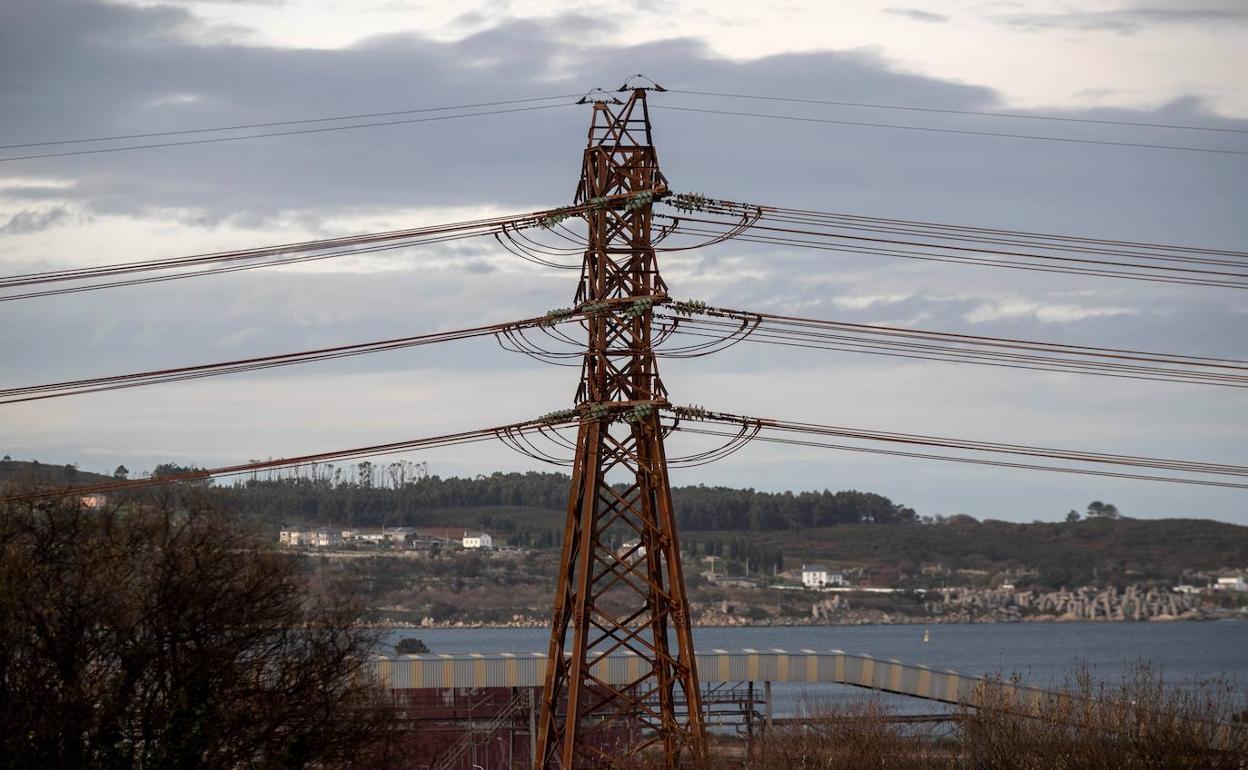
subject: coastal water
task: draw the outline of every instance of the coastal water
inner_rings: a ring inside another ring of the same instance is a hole
[[[1234,682],[1241,704],[1248,701],[1248,621],[1230,620],[1210,622],[943,624],[927,626],[929,641],[923,641],[925,627],[919,625],[796,627],[701,627],[693,629],[696,650],[840,650],[974,674],[1019,674],[1027,682],[1039,686],[1059,684],[1080,665],[1087,665],[1096,677],[1114,683],[1141,662],[1152,664],[1171,683],[1189,682],[1221,675]],[[402,629],[390,633],[391,640],[413,635],[423,640],[433,653],[546,652],[549,637],[544,629],[504,628],[466,628],[462,629]],[[776,685],[776,709],[779,714],[792,713],[802,700],[840,702],[863,697],[862,691],[834,685]],[[891,705],[911,713],[926,709],[910,699],[888,698]]]

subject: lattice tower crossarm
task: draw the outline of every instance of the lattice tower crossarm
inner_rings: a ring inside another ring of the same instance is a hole
[[[588,237],[576,306],[609,306],[609,311],[589,314],[585,321],[588,337],[577,396],[578,407],[598,417],[579,425],[555,597],[549,654],[537,740],[536,770],[610,766],[635,755],[660,753],[669,768],[683,758],[704,756],[705,737],[690,622],[658,408],[668,403],[651,344],[650,302],[631,304],[619,300],[667,297],[651,240],[651,202],[668,192],[653,145],[645,89],[636,89],[616,113],[603,101],[595,102],[576,203],[594,203],[586,213]],[[628,684],[610,684],[596,674],[595,658],[615,652],[635,653],[637,677]],[[612,549],[613,538],[626,542]]]

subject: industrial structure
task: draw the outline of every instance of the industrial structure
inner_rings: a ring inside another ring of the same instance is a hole
[[[573,408],[510,424],[332,451],[0,497],[0,502],[72,495],[87,505],[123,490],[300,466],[498,440],[546,461],[556,459],[529,443],[533,434],[564,441],[571,453],[571,480],[547,654],[378,658],[374,674],[408,706],[414,722],[467,720],[476,736],[510,723],[506,765],[513,765],[517,732],[525,732],[533,770],[569,770],[621,763],[639,755],[669,767],[704,754],[707,724],[741,718],[752,735],[760,702],[765,724],[770,681],[836,682],[963,705],[981,679],[845,653],[694,653],[664,442],[671,431],[728,439],[721,448],[693,456],[698,463],[720,458],[755,438],[771,443],[1024,470],[1248,490],[1248,466],[867,429],[739,415],[671,405],[656,364],[659,355],[701,354],[744,342],[965,364],[1222,387],[1248,388],[1248,364],[1240,360],[1065,344],[795,317],[672,301],[659,270],[655,245],[672,235],[707,239],[682,250],[733,240],[798,248],[1034,272],[1240,290],[1248,287],[1242,264],[1248,253],[888,219],[672,194],[658,165],[646,95],[658,86],[625,87],[626,101],[600,91],[582,100],[593,110],[574,205],[529,213],[243,250],[0,277],[0,301],[12,301],[488,236],[527,260],[559,268],[543,254],[582,254],[575,306],[540,316],[449,331],[219,362],[0,389],[3,405],[279,367],[483,337],[534,355],[523,332],[537,328],[575,349],[552,357],[579,359],[581,374]],[[1086,617],[1145,615],[1153,599],[1133,594],[1122,601],[1064,593],[1051,603]],[[340,543],[344,533],[326,529],[280,535],[284,545],[326,547]],[[477,747],[474,738],[438,748],[443,769]],[[551,248],[524,233],[549,230],[575,245]],[[812,570],[802,581],[811,588],[833,588],[832,572]],[[995,603],[996,598],[944,595],[944,605]],[[560,229],[569,217],[585,220],[584,237]],[[484,535],[464,537],[465,548],[491,547]],[[1222,590],[1244,590],[1241,577],[1217,580]],[[659,201],[671,205],[682,217],[651,211]],[[583,347],[566,332],[574,326],[588,333]],[[678,334],[695,341],[668,345]],[[1169,611],[1181,602],[1166,596]]]
[[[509,768],[540,763],[539,696],[552,668],[548,657],[539,653],[384,655],[370,661],[367,670],[393,696],[395,704],[423,738],[409,758],[416,770],[471,770],[472,766]],[[754,740],[778,722],[773,685],[840,685],[926,700],[935,704],[973,707],[983,700],[986,688],[1008,688],[1015,702],[1043,705],[1047,692],[993,679],[837,650],[744,650],[736,651],[712,650],[694,655],[700,679],[698,722],[705,728],[734,731],[744,737],[746,754],[753,750]],[[605,688],[628,688],[651,668],[651,662],[636,653],[590,656],[587,663],[598,693]],[[599,748],[615,748],[608,739],[639,737],[611,717],[616,708],[597,702],[594,709],[582,711],[581,718],[608,719],[615,732],[594,731],[583,735],[583,740],[594,740]],[[673,703],[676,717],[690,720],[687,702]],[[913,719],[950,719],[957,715],[931,713]]]
[[[535,768],[567,768],[600,765],[659,745],[670,766],[686,751],[698,756],[705,750],[700,692],[659,414],[668,397],[659,375],[651,335],[653,303],[668,299],[652,242],[652,200],[668,193],[653,144],[645,88],[637,88],[615,113],[603,98],[595,101],[575,204],[591,207],[583,215],[589,227],[576,309],[594,309],[584,321],[588,334],[576,404],[588,417],[578,427],[547,659],[536,742]],[[624,678],[604,677],[591,656],[633,653],[636,664]],[[634,546],[620,553],[608,543],[608,530],[626,531]]]

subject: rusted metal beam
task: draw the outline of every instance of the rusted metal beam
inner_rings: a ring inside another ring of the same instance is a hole
[[[671,768],[684,756],[701,756],[705,743],[695,657],[658,408],[639,414],[629,411],[635,403],[663,406],[668,402],[652,348],[650,303],[639,311],[630,302],[667,296],[651,239],[651,202],[668,192],[652,141],[645,89],[636,89],[616,112],[605,100],[595,101],[575,203],[586,205],[587,243],[575,307],[594,304],[607,310],[586,316],[587,341],[576,399],[578,407],[603,406],[601,419],[581,423],[578,433],[551,628],[537,737],[536,770],[601,767],[606,755],[622,761],[650,746],[661,746],[665,763]],[[600,652],[618,650],[637,656],[639,668],[625,681],[603,680],[595,671]],[[609,545],[611,527],[621,527],[636,535],[639,544],[618,554]],[[611,738],[611,751],[604,753],[604,737]],[[603,707],[618,709],[604,718]],[[632,740],[620,746],[621,734]]]

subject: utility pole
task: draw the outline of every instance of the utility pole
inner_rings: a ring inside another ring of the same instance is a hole
[[[669,193],[652,143],[645,89],[632,89],[626,103],[604,95],[596,97],[576,202],[589,205],[587,243],[576,307],[585,311],[588,339],[576,401],[583,418],[578,430],[538,730],[535,770],[610,766],[640,754],[661,751],[667,767],[674,767],[681,755],[703,756],[704,729],[689,617],[658,409],[668,403],[651,344],[651,305],[668,299],[651,240],[651,201]],[[605,655],[629,652],[627,684],[610,683]],[[609,547],[608,529],[624,529],[638,544],[619,554]]]

